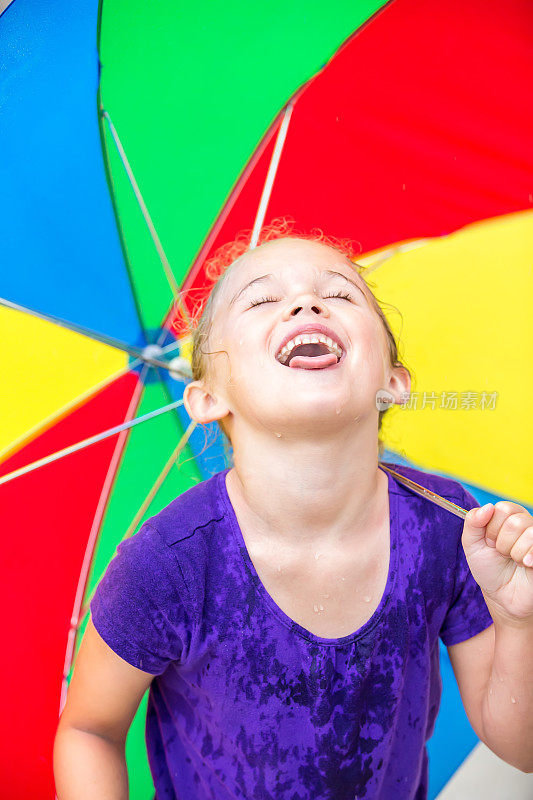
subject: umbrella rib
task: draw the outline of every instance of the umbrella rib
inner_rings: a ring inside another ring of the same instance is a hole
[[[187,293],[189,287],[193,286],[204,264],[206,257],[210,252],[230,214],[239,198],[250,176],[273,138],[279,123],[276,117],[271,124],[263,140],[259,143],[258,147],[252,154],[248,162],[233,188],[226,202],[223,206],[215,222],[211,228],[183,283],[183,293]],[[166,319],[170,316],[173,309],[169,309]]]
[[[190,317],[181,297],[179,287],[175,278],[170,264],[147,207],[117,131],[108,112],[102,107],[101,113],[107,124],[116,148],[139,206],[162,265],[174,298],[175,305],[178,306],[186,321],[190,326],[191,322]]]
[[[85,593],[89,571],[97,539],[100,532],[100,528],[120,459],[125,447],[127,439],[127,431],[123,430],[118,439],[106,477],[92,525],[87,544],[77,589],[68,637],[65,657],[61,690],[59,714],[60,716],[65,705],[68,688],[68,677],[74,656],[77,636],[81,621],[85,618],[94,590],[86,604],[83,606],[83,597]],[[192,419],[185,433],[181,438],[170,459],[132,523],[135,527],[139,514],[142,516],[162,484],[172,465],[186,445],[197,423]],[[138,404],[138,397],[149,365],[144,364],[135,394],[131,401],[126,414],[126,420],[130,420]],[[156,344],[161,346],[166,334],[166,329],[161,328]],[[162,352],[166,353],[176,348],[178,343],[172,342],[162,348]],[[132,524],[126,533],[125,538],[131,535]],[[173,409],[177,414],[177,406]]]
[[[87,400],[123,376],[130,372],[131,367],[137,364],[138,359],[129,365],[113,373],[94,385],[88,390],[75,397],[57,410],[40,421],[35,425],[25,431],[25,433],[11,441],[3,450],[0,450],[0,464],[17,451],[43,433],[53,425],[61,420],[74,411]]]
[[[105,122],[102,116],[98,112],[98,127],[106,180],[110,197],[125,267],[133,301],[140,327],[144,335],[145,340],[149,341],[149,337],[146,329],[137,288],[133,276],[132,267],[123,229],[119,214],[116,193],[111,168]],[[97,48],[100,52],[100,19],[102,10],[100,2],[97,36]],[[100,112],[102,107],[101,96],[101,84],[99,80],[97,96],[97,108]]]
[[[168,362],[162,361],[152,356],[144,355],[143,350],[133,345],[130,345],[113,337],[103,334],[97,332],[80,325],[49,314],[32,309],[0,297],[0,305],[20,312],[29,314],[36,317],[47,321],[101,343],[127,353],[132,356],[153,366],[164,368],[168,370],[172,367]],[[173,371],[180,371],[173,368]],[[177,346],[172,343],[172,346]]]
[[[397,255],[424,246],[433,240],[430,238],[422,238],[416,240],[394,245],[385,249],[357,259],[356,263],[365,268],[365,275],[370,273],[376,270],[384,263],[391,258]],[[445,238],[443,237],[433,237],[436,238]]]
[[[252,232],[249,249],[254,249],[257,245],[261,229],[263,225],[274,182],[279,164],[286,137],[289,124],[295,102],[291,101],[287,104],[279,130],[264,185]]]
[[[171,455],[149,493],[131,523],[126,533],[124,538],[130,537],[134,532],[137,526],[152,502],[182,450],[184,449],[193,431],[198,423],[193,419],[180,439],[175,449]]]
[[[81,610],[96,543],[100,532],[100,528],[128,437],[128,431],[122,431],[118,438],[108,467],[87,541],[75,596],[67,640],[60,697],[59,715],[61,715],[66,702],[68,687],[68,677],[73,661]],[[144,386],[144,374],[149,369],[145,364],[131,398],[125,416],[126,421],[132,419],[139,404]]]
[[[0,477],[0,485],[8,482],[16,478],[55,461],[63,457],[71,454],[134,426],[180,406],[184,403],[183,399],[180,399],[135,419],[121,424],[60,450],[25,466]]]
[[[123,540],[131,537],[153,500],[163,483],[182,450],[184,449],[193,431],[198,423],[192,420],[180,439],[176,447],[138,511],[124,535]],[[73,617],[71,624],[72,628],[77,629],[89,610],[92,599],[96,590],[96,586],[77,617]]]

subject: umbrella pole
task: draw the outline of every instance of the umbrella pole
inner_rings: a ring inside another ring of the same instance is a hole
[[[416,493],[437,505],[448,510],[455,515],[463,519],[466,517],[467,511],[459,506],[425,487],[404,476],[380,462],[379,466],[392,475],[401,483]]]

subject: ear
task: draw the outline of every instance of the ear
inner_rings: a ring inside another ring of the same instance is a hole
[[[185,408],[192,419],[199,423],[208,423],[220,420],[227,416],[231,412],[227,404],[223,398],[213,393],[210,393],[203,381],[193,381],[186,385],[183,395]]]
[[[411,386],[411,379],[409,371],[404,366],[397,366],[392,369],[389,381],[388,391],[394,396],[394,404],[401,404],[407,401],[410,394]]]

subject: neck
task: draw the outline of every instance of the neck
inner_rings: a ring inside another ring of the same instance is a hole
[[[228,474],[227,485],[230,498],[241,519],[258,533],[296,544],[312,544],[339,545],[358,536],[364,536],[370,526],[383,524],[388,515],[388,503],[383,501],[388,495],[388,479],[386,473],[378,468],[378,452],[375,426],[356,426],[348,434],[345,428],[323,438],[302,438],[278,437],[270,431],[248,431],[234,443],[234,467]]]

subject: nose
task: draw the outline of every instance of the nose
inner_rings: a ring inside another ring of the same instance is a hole
[[[327,306],[313,294],[309,293],[304,293],[297,296],[294,300],[287,304],[284,315],[284,318],[288,319],[295,316],[301,312],[310,311],[318,315],[328,316]]]

